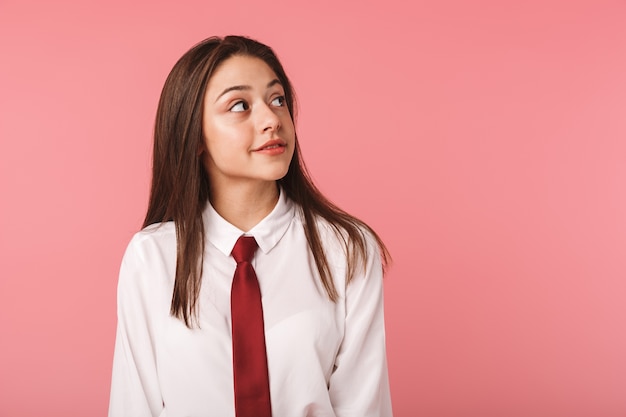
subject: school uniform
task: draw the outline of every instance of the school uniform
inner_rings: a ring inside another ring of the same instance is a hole
[[[181,320],[170,315],[176,263],[176,236],[173,222],[149,226],[133,237],[123,258],[118,285],[118,321],[109,412],[109,417],[234,417],[230,292],[236,263],[230,254],[238,238],[243,234],[255,237],[259,247],[251,261],[261,288],[272,412],[274,417],[386,417],[392,415],[385,348],[382,270],[378,248],[374,239],[367,234],[367,269],[358,273],[350,284],[346,285],[346,259],[341,245],[328,223],[319,219],[318,224],[339,297],[337,302],[330,301],[321,283],[313,257],[307,245],[300,208],[282,192],[273,211],[253,228],[245,233],[226,221],[208,203],[203,215],[206,237],[202,282],[199,299],[199,327],[189,329]]]

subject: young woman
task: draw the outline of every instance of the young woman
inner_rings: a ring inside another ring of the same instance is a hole
[[[118,318],[109,417],[182,416],[368,417],[391,415],[384,335],[382,277],[388,254],[380,238],[367,225],[331,204],[313,185],[303,163],[294,126],[294,97],[292,86],[272,49],[246,37],[209,38],[192,48],[174,65],[162,92],[156,117],[151,196],[143,230],[134,235],[123,258],[118,285]]]

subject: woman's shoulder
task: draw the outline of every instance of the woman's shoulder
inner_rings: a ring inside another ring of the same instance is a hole
[[[135,233],[130,240],[124,253],[119,271],[118,288],[118,307],[134,309],[136,305],[146,305],[153,302],[148,300],[160,300],[165,303],[171,298],[171,291],[175,274],[176,260],[176,248],[175,229],[173,223],[167,222],[160,224],[150,225]]]
[[[160,282],[169,285],[174,273],[176,264],[176,234],[173,222],[164,222],[147,226],[134,234],[128,244],[122,259],[119,282],[120,288],[136,288],[148,286]]]
[[[355,218],[352,224],[354,227],[353,234],[349,233],[345,228],[328,220],[320,215],[314,214],[313,218],[326,254],[345,261],[347,247],[362,246],[354,240],[359,240],[365,250],[366,259],[372,256],[379,257],[379,247],[378,242],[371,228],[363,222]],[[306,222],[302,208],[297,206],[297,219],[303,228]]]
[[[133,235],[127,247],[127,253],[132,252],[138,254],[146,254],[155,251],[162,253],[171,250],[176,250],[176,231],[173,221],[150,224]]]

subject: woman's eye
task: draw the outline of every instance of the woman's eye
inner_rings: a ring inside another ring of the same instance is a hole
[[[238,102],[230,108],[230,111],[235,112],[242,112],[247,110],[248,109],[248,105],[245,102],[241,101],[239,102]]]
[[[271,104],[275,106],[280,107],[284,106],[285,99],[283,96],[279,96],[279,97],[274,98],[271,103]]]

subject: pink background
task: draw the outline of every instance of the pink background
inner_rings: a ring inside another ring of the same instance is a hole
[[[40,1],[0,0],[0,328],[0,416],[102,416],[107,410],[115,326],[115,296],[118,269],[125,246],[142,221],[148,194],[152,124],[160,89],[175,60],[198,40],[213,34],[243,33],[270,44],[280,55],[300,98],[299,133],[307,161],[319,186],[331,199],[377,228],[396,260],[385,284],[390,378],[396,416],[569,416],[626,416],[626,3],[622,1],[472,1],[329,1],[306,2],[204,1]]]

